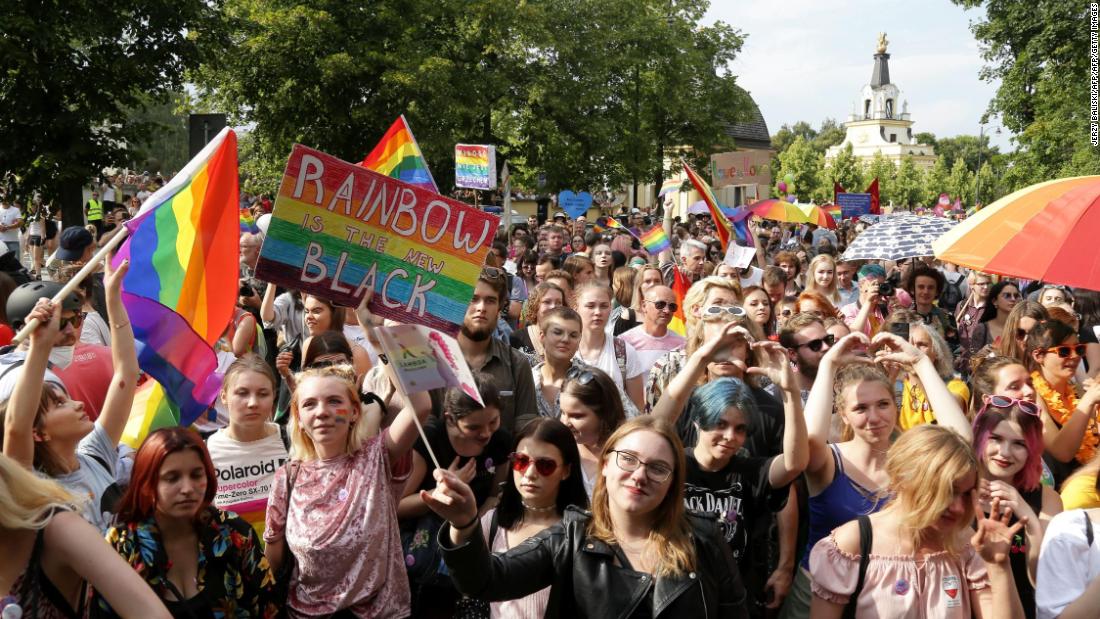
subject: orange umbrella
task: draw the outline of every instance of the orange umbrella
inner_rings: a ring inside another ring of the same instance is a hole
[[[939,259],[986,272],[1095,290],[1100,290],[1100,252],[1096,252],[1097,234],[1100,229],[1100,176],[1085,176],[1048,181],[1019,190],[985,207],[936,240],[932,245],[935,255]]]

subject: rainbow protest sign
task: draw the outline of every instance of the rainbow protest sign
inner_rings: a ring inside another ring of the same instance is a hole
[[[457,333],[500,219],[462,203],[300,145],[295,145],[284,173],[267,236],[262,246],[256,278],[331,300],[338,304],[356,308],[368,289],[375,291],[369,308],[374,314],[406,323],[421,324],[451,334]]]
[[[497,185],[496,172],[495,146],[489,145],[456,144],[455,152],[456,162],[456,187],[489,190],[495,189]]]

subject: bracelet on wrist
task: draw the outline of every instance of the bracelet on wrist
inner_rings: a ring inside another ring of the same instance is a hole
[[[121,329],[126,327],[130,325],[129,321],[124,322],[126,323],[118,324],[113,324],[112,322],[111,327],[114,329]]]
[[[457,531],[462,531],[470,528],[478,522],[479,517],[476,513],[475,515],[469,522],[462,526],[459,526],[452,522],[449,522],[452,527]]]

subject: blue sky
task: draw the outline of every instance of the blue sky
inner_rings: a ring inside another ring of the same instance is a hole
[[[978,43],[968,27],[984,15],[983,9],[967,11],[944,0],[713,0],[704,22],[721,20],[748,35],[741,53],[731,66],[741,86],[749,90],[758,104],[773,135],[784,124],[805,120],[816,127],[827,117],[843,122],[863,85],[870,80],[878,31],[886,31],[889,42],[891,80],[900,88],[915,123],[914,132],[929,131],[940,137],[979,133],[979,120],[995,92],[996,84],[982,81],[978,75],[983,64]],[[1007,129],[997,136],[995,118],[985,129],[1003,152],[1012,149]]]

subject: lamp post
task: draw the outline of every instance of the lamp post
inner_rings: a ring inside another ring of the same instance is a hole
[[[981,178],[980,173],[982,165],[982,154],[984,142],[984,127],[988,119],[983,115],[983,116],[980,122],[979,141],[979,146],[978,161],[976,173],[976,187],[974,203],[975,206],[980,203]]]

